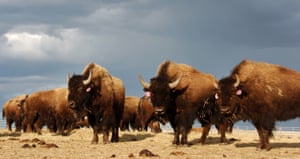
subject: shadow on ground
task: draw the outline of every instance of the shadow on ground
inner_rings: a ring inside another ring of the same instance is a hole
[[[121,137],[120,135],[120,142],[124,142],[135,141],[140,141],[150,137],[154,137],[154,134],[147,134],[149,133],[141,134],[133,134],[125,133],[124,135],[123,133]]]

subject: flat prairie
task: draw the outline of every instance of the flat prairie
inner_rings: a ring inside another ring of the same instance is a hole
[[[233,159],[280,159],[284,158],[291,159],[300,159],[300,132],[278,131],[274,131],[274,136],[270,141],[272,149],[268,151],[257,149],[258,140],[258,136],[255,130],[242,130],[234,129],[232,133],[227,135],[228,144],[219,144],[220,137],[216,130],[211,131],[207,139],[206,144],[202,145],[199,141],[201,134],[201,129],[193,129],[188,136],[189,145],[181,146],[172,145],[173,132],[169,131],[165,131],[161,133],[156,134],[149,132],[127,132],[129,131],[120,132],[120,142],[104,144],[102,142],[102,134],[99,134],[99,144],[91,144],[92,132],[92,128],[83,128],[72,131],[71,135],[67,136],[63,136],[48,132],[47,130],[43,130],[42,136],[35,133],[20,133],[10,132],[5,129],[0,129],[0,158],[9,159],[27,159],[89,159],[122,159],[126,158],[135,159],[149,158],[168,159],[220,159],[224,158]]]

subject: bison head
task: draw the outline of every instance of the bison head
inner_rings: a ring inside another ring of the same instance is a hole
[[[88,103],[92,101],[91,99],[93,95],[96,90],[94,85],[92,81],[92,72],[90,72],[88,76],[82,75],[74,75],[70,78],[68,75],[68,93],[69,91],[68,98],[68,107],[72,109],[79,110],[80,110],[91,104],[92,103]]]
[[[242,90],[242,86],[239,79],[238,75],[235,74],[234,76],[230,76],[222,79],[219,81],[218,88],[219,89],[215,96],[217,104],[219,107],[222,114],[233,115],[231,114],[236,114],[240,112],[240,104],[241,100],[246,94],[246,92]]]
[[[150,84],[144,81],[142,77],[140,75],[139,78],[140,82],[143,87],[144,87],[144,91],[148,91],[151,92],[151,101],[157,115],[164,115],[166,110],[167,110],[169,105],[173,105],[174,101],[175,94],[177,93],[176,87],[179,83],[182,77],[182,75],[180,75],[175,81],[171,81],[171,82],[167,79],[160,77],[158,77],[152,78]]]

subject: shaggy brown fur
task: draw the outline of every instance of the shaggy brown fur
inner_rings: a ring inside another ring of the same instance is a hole
[[[144,85],[144,91],[151,91],[151,100],[155,108],[157,113],[161,115],[166,117],[170,122],[173,129],[175,133],[174,136],[173,144],[187,144],[187,136],[192,127],[194,121],[202,112],[207,102],[212,98],[215,93],[215,89],[214,85],[217,81],[214,76],[199,71],[188,65],[184,64],[178,64],[174,62],[170,61],[166,61],[161,64],[158,68],[156,77],[152,78],[151,81],[150,86]],[[201,143],[204,143],[207,135],[210,128],[210,122],[206,122],[205,125],[206,132],[202,134]],[[170,84],[174,84],[174,82],[180,80],[173,89]],[[221,139],[222,143],[225,139]]]
[[[127,130],[129,131],[130,130],[129,127],[129,125],[131,129],[134,130],[138,129],[140,126],[140,124],[137,119],[138,108],[139,98],[134,96],[128,96],[124,98],[126,99],[125,100],[124,107],[123,117],[121,121],[120,128],[122,131]]]
[[[141,127],[142,129],[147,131],[149,126],[151,130],[151,132],[158,133],[162,131],[160,127],[159,118],[159,117],[155,115],[154,107],[153,106],[151,102],[150,96],[144,96],[140,98],[138,106],[138,118],[141,123]]]
[[[108,142],[108,137],[110,129],[112,129],[112,136],[111,141],[116,142],[119,140],[118,131],[123,112],[124,104],[125,92],[125,88],[122,81],[119,79],[110,75],[106,69],[94,63],[89,63],[84,69],[81,75],[74,75],[69,79],[68,84],[69,94],[68,99],[68,103],[69,107],[75,110],[78,114],[87,113],[88,115],[89,124],[92,126],[94,134],[93,136],[92,143],[98,143],[98,134],[101,130],[103,133],[103,142],[106,143]],[[82,82],[88,80],[91,74],[91,80],[85,84]]]
[[[55,132],[58,130],[60,134],[65,135],[69,134],[69,133],[73,128],[76,121],[72,111],[67,107],[67,88],[57,88],[51,90],[39,91],[31,94],[26,100],[22,109],[24,112],[24,117],[23,124],[25,132],[32,132],[33,130],[40,134],[41,134],[41,129],[45,124],[51,131]]]
[[[22,127],[22,119],[23,113],[21,110],[21,108],[28,96],[29,95],[23,94],[25,95],[21,95],[8,100],[3,106],[2,115],[4,119],[5,116],[6,120],[6,127],[10,130],[8,131],[12,131],[12,124],[15,123],[16,129],[17,132],[21,131]]]
[[[296,71],[277,65],[261,62],[257,62],[248,60],[244,60],[235,67],[229,76],[219,81],[219,86],[220,90],[218,103],[223,113],[231,115],[236,115],[245,120],[250,120],[256,128],[258,132],[260,140],[259,148],[270,150],[269,138],[272,134],[272,130],[274,127],[277,120],[283,121],[295,118],[300,116],[300,102],[299,98],[300,94],[300,73]],[[235,87],[234,85],[239,79],[240,81]]]

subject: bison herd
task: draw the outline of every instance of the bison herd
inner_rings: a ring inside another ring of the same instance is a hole
[[[131,129],[141,131],[150,128],[152,132],[161,132],[160,124],[169,122],[174,132],[173,144],[180,145],[188,144],[188,134],[192,128],[194,120],[198,120],[203,128],[200,143],[204,144],[212,124],[215,125],[221,135],[220,142],[226,143],[225,132],[231,131],[234,123],[240,120],[249,120],[257,130],[259,138],[259,148],[270,150],[269,139],[275,126],[275,122],[289,120],[300,116],[300,75],[297,71],[278,65],[248,60],[244,60],[234,67],[230,75],[219,80],[210,74],[202,72],[186,64],[182,64],[171,61],[165,61],[158,66],[156,75],[147,82],[139,74],[138,78],[145,93],[143,97],[125,96],[125,87],[121,79],[113,76],[103,67],[94,63],[87,64],[81,74],[68,75],[67,82],[69,88],[57,88],[50,90],[40,91],[27,95],[21,95],[8,100],[3,106],[3,115],[6,119],[7,127],[11,132],[11,125],[15,121],[16,131],[41,133],[41,129],[45,126],[51,131],[68,136],[73,129],[83,126],[91,127],[93,131],[92,143],[98,143],[98,134],[103,133],[103,143],[119,142],[119,130],[123,131]],[[109,133],[112,134],[109,140]]]

